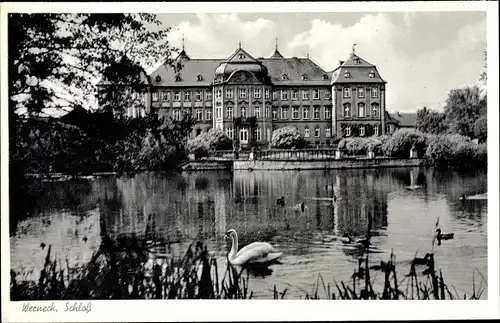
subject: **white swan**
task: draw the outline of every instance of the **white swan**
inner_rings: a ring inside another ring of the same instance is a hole
[[[238,251],[238,237],[236,231],[233,229],[231,229],[226,232],[225,238],[231,237],[232,241],[232,247],[228,255],[228,261],[233,265],[245,266],[243,265],[257,265],[264,266],[269,265],[277,260],[283,253],[276,250],[271,244],[264,242],[255,242],[248,245],[244,247]]]

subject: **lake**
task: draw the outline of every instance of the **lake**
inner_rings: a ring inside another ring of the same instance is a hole
[[[11,268],[36,278],[47,252],[40,244],[51,245],[58,257],[68,258],[70,264],[86,263],[97,249],[104,234],[115,236],[126,233],[145,234],[149,215],[154,222],[155,232],[169,242],[169,253],[174,256],[182,255],[193,239],[203,239],[219,260],[222,268],[231,243],[222,237],[229,228],[238,231],[240,246],[255,241],[268,241],[284,252],[280,264],[272,266],[270,275],[250,276],[250,288],[255,298],[272,298],[274,284],[280,292],[287,289],[286,298],[299,298],[313,291],[320,273],[326,283],[348,281],[357,266],[358,250],[346,247],[335,238],[345,233],[359,238],[366,234],[369,215],[372,219],[371,242],[378,252],[370,255],[370,262],[387,261],[392,249],[403,277],[409,270],[409,263],[417,251],[420,256],[431,251],[437,219],[443,232],[455,232],[455,238],[434,247],[437,268],[441,269],[446,283],[454,286],[458,293],[471,295],[473,273],[477,289],[481,283],[485,288],[487,277],[487,200],[461,200],[461,196],[485,193],[487,189],[487,173],[483,171],[460,172],[430,168],[388,168],[377,169],[298,171],[257,171],[172,173],[168,174],[142,173],[130,178],[109,176],[59,182],[42,182],[36,209],[31,216],[17,224],[11,236]],[[285,201],[284,207],[276,202],[282,195]],[[299,207],[303,201],[305,205],[304,211]],[[488,297],[486,289],[481,298]]]

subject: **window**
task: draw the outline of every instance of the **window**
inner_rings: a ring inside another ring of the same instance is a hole
[[[269,140],[271,139],[271,130],[272,129],[268,128],[267,129],[266,139]]]
[[[183,80],[182,79],[180,75],[176,75],[175,78],[175,82],[179,82]]]
[[[229,119],[233,118],[233,107],[228,107],[227,110],[227,118]]]
[[[331,128],[327,127],[325,130],[325,136],[326,138],[330,138],[331,136]]]
[[[292,119],[298,119],[299,117],[299,108],[297,107],[293,107],[292,112]]]
[[[365,104],[363,103],[358,103],[358,117],[365,117]]]
[[[170,92],[168,91],[163,91],[162,94],[162,101],[170,101]]]
[[[222,116],[222,109],[221,107],[217,107],[216,110],[216,115],[217,119],[220,119]]]
[[[197,75],[197,81],[202,81],[203,80],[203,76],[201,75]]]
[[[212,92],[210,91],[206,91],[205,94],[205,100],[207,101],[211,101],[212,99]]]
[[[282,76],[282,80],[287,80],[288,78],[286,74],[283,74]]]
[[[254,116],[258,118],[260,118],[260,106],[255,106],[254,109]]]
[[[271,90],[267,89],[265,91],[265,99],[269,99],[270,97],[270,91]]]
[[[350,98],[351,96],[351,88],[349,87],[344,87],[343,92],[344,93],[343,97],[346,98]]]
[[[291,94],[292,98],[292,100],[298,100],[298,91],[296,90],[292,90]]]
[[[173,119],[176,120],[180,120],[180,110],[176,109],[173,112]]]
[[[156,102],[157,100],[158,102],[158,91],[157,93],[156,91],[152,93],[152,101]]]
[[[157,83],[161,82],[161,76],[159,75],[157,75],[155,79]]]
[[[240,129],[240,141],[246,143],[248,140],[248,130],[244,128],[242,129]]]
[[[320,117],[320,109],[319,107],[315,107],[314,110],[314,119],[319,119]]]
[[[354,64],[358,65],[359,63],[360,65],[360,61],[357,57],[355,60],[354,58]]]
[[[240,88],[239,90],[239,94],[240,98],[246,98],[247,96],[247,89],[245,88]]]
[[[319,89],[315,89],[313,92],[313,99],[318,100],[316,99],[320,99],[320,91]]]
[[[379,135],[379,128],[377,124],[375,127],[374,125],[374,135],[377,136]]]
[[[346,130],[346,136],[350,136],[351,134],[351,128],[350,127],[346,127],[345,132]]]
[[[278,96],[278,92],[277,91],[273,91],[273,100],[277,100]]]
[[[346,71],[344,74],[345,79],[346,78],[350,78],[351,75],[349,74],[351,73]]]
[[[220,100],[221,98],[222,93],[221,90],[216,90],[216,100]]]
[[[272,118],[273,120],[277,120],[277,111],[278,110],[274,109],[272,111]]]
[[[195,100],[199,102],[200,100],[201,102],[201,91],[196,91],[195,94]]]
[[[286,108],[282,108],[281,111],[281,119],[288,119],[288,109]]]
[[[288,100],[288,91],[285,90],[281,90],[281,100]]]
[[[207,109],[206,112],[205,117],[206,115],[206,120],[211,120],[212,118],[212,111]]]
[[[307,80],[308,78],[307,74],[303,74],[302,76],[302,80]]]
[[[322,79],[324,80],[328,80],[328,75],[327,74],[323,74]]]
[[[174,101],[180,101],[180,93],[181,92],[178,91],[174,92]]]
[[[262,128],[258,127],[255,130],[255,137],[256,141],[261,141],[261,129]]]
[[[379,105],[377,103],[373,103],[372,106],[372,116],[374,117],[378,117],[379,113]]]
[[[345,103],[344,106],[344,117],[350,117],[351,115],[351,105],[349,103]]]
[[[198,109],[196,112],[196,119],[198,120],[202,120],[203,116],[203,114],[202,110]]]
[[[243,105],[240,109],[240,113],[242,118],[246,118],[246,109]]]
[[[226,89],[226,98],[231,99],[233,98],[233,89]]]
[[[365,134],[365,127],[364,126],[360,126],[360,130],[359,128],[360,132],[360,136],[364,136]]]
[[[309,138],[310,136],[310,132],[309,128],[305,128],[304,132],[304,136],[305,138]]]
[[[199,136],[200,135],[202,130],[200,128],[196,128],[195,133],[196,131],[196,136]]]
[[[329,90],[325,90],[325,93],[324,98],[326,99],[330,99],[331,98],[330,91]]]
[[[226,131],[226,136],[230,138],[231,139],[233,139],[234,133],[233,128],[231,127],[227,127],[225,133]]]
[[[309,119],[309,107],[304,107],[303,110],[303,119]]]
[[[391,130],[390,132],[391,129],[389,125],[387,125],[386,128],[386,134],[390,134]]]
[[[365,89],[361,87],[359,87],[358,90],[358,98],[364,98],[365,96]]]
[[[241,53],[239,55],[239,59],[244,59],[245,57],[245,55]]]
[[[268,118],[270,117],[270,107],[268,106],[266,106],[265,111],[265,117]]]
[[[261,97],[261,89],[254,89],[254,98],[256,99],[260,99]]]
[[[377,87],[373,87],[372,89],[371,87],[371,97],[373,98],[377,98],[378,96],[378,89]]]
[[[330,109],[329,107],[325,107],[324,110],[324,117],[327,121],[328,120],[331,118]]]
[[[303,90],[303,100],[308,100],[309,98],[309,91],[307,90]]]
[[[369,74],[370,79],[371,78],[374,78],[375,76],[374,70],[373,72],[372,70]]]
[[[320,137],[320,128],[315,128],[315,137],[318,138]]]

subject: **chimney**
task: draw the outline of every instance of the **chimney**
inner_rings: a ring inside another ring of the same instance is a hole
[[[340,62],[339,60],[339,65],[343,65],[344,63],[345,62],[341,60]]]

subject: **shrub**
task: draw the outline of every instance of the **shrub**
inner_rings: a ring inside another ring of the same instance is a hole
[[[414,145],[417,150],[418,155],[421,156],[425,154],[427,146],[427,136],[423,133],[417,130],[407,129],[400,129],[393,133],[391,137],[389,137],[383,145],[382,148],[385,155],[391,157],[403,158],[408,157],[411,149]]]
[[[271,147],[276,148],[286,149],[295,148],[302,148],[305,146],[305,142],[298,130],[292,127],[287,126],[275,130],[272,134]]]
[[[194,153],[198,156],[204,156],[208,155],[208,152],[214,150],[228,150],[232,148],[233,143],[231,139],[224,134],[222,130],[212,128],[207,132],[199,135],[187,141],[187,149],[190,153]]]
[[[425,153],[425,157],[433,164],[440,164],[438,165],[446,164],[450,162],[454,159],[454,153],[452,145],[450,140],[443,136],[434,136],[429,138],[428,146]]]
[[[447,135],[432,135],[428,136],[428,147],[425,156],[431,164],[441,165],[445,164],[462,167],[483,167],[487,165],[487,144],[477,144],[468,137],[456,134],[449,134]]]

